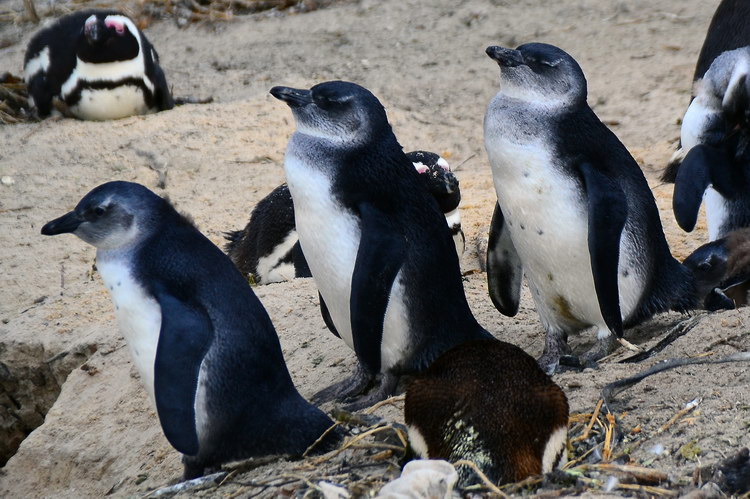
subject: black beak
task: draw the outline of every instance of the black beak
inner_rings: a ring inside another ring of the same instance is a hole
[[[497,46],[491,46],[486,49],[487,56],[497,61],[500,66],[509,67],[515,67],[521,65],[525,65],[524,59],[521,53],[517,50],[505,48]]]
[[[84,220],[74,211],[72,211],[56,219],[49,222],[42,227],[41,234],[46,235],[55,235],[74,232]]]
[[[280,86],[275,86],[269,91],[274,97],[287,103],[291,107],[300,107],[312,103],[312,99],[310,90],[298,89]]]

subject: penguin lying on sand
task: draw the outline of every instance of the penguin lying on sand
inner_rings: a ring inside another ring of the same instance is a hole
[[[256,283],[265,284],[312,276],[299,244],[295,227],[293,203],[287,184],[282,184],[259,202],[251,213],[249,222],[243,230],[226,233],[227,243],[225,250],[242,274],[252,276]],[[461,228],[459,209],[460,197],[459,181],[451,171],[447,161],[435,153],[424,151],[415,151],[406,154],[420,175],[426,189],[434,196],[450,227],[459,257],[463,254],[465,238]]]
[[[623,336],[623,324],[634,324],[668,309],[683,311],[693,308],[697,300],[692,274],[671,256],[663,231],[654,198],[638,165],[615,135],[601,122],[587,104],[587,82],[577,62],[560,48],[533,42],[514,49],[489,47],[486,52],[501,68],[501,89],[489,104],[484,123],[485,142],[498,199],[490,229],[487,263],[489,291],[493,302],[500,312],[511,317],[517,313],[522,279],[525,274],[539,314],[547,333],[540,364],[548,373],[554,372],[562,355],[569,361],[567,335],[594,325],[598,336],[597,344],[581,358],[582,363],[592,365],[614,347],[614,339]]]
[[[746,305],[748,301],[748,293],[750,289],[750,227],[731,232],[726,236],[703,245],[697,249],[683,262],[685,266],[692,270],[698,287],[698,295],[704,299],[704,308],[711,310],[730,309]]]
[[[534,359],[518,347],[498,340],[480,340],[467,342],[453,348],[442,355],[425,371],[414,376],[407,386],[405,399],[404,414],[408,429],[410,446],[420,457],[454,462],[465,459],[474,462],[493,483],[517,482],[531,475],[549,472],[567,462],[566,446],[568,417],[568,404],[564,392],[541,369]],[[462,486],[466,486],[474,473],[469,467],[457,466]]]
[[[682,149],[685,153],[674,178],[673,210],[678,224],[686,231],[692,231],[696,223],[700,206],[705,198],[707,223],[710,241],[723,237],[733,230],[750,226],[750,100],[750,46],[722,53],[714,60],[704,77],[696,86],[696,95],[684,117],[681,130]]]
[[[24,74],[32,106],[41,118],[51,114],[55,98],[63,102],[71,115],[80,119],[93,120],[116,119],[149,112],[171,109],[174,103],[155,49],[130,18],[115,10],[84,10],[64,16],[51,25],[39,31],[30,41],[24,60]]]
[[[42,235],[72,233],[97,248],[97,267],[111,294],[118,324],[128,344],[146,390],[155,404],[161,425],[167,439],[183,455],[184,480],[203,475],[205,469],[233,460],[275,454],[302,454],[334,423],[300,396],[290,378],[274,328],[264,308],[230,260],[167,201],[140,185],[127,182],[108,182],[89,192],[71,212],[43,226]],[[331,434],[322,445],[331,445],[338,436]]]
[[[320,294],[323,315],[329,328],[355,351],[360,366],[353,377],[324,390],[313,398],[317,401],[354,397],[364,392],[379,372],[381,377],[378,389],[354,401],[349,407],[361,409],[392,394],[401,374],[421,371],[447,349],[464,341],[492,337],[475,321],[465,298],[455,246],[443,215],[393,134],[383,107],[373,94],[356,84],[338,81],[322,83],[306,90],[275,86],[270,93],[290,106],[298,128],[290,139],[285,158],[286,179],[293,199],[299,240]]]

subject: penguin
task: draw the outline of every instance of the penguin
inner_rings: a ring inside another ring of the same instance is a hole
[[[259,202],[251,213],[249,222],[243,230],[227,232],[224,236],[228,241],[224,249],[243,275],[251,276],[252,281],[258,284],[264,284],[287,281],[296,278],[312,277],[309,268],[299,245],[295,225],[293,203],[287,184],[282,184]],[[426,151],[414,151],[407,154],[423,181],[424,187],[432,194],[445,216],[451,231],[459,258],[464,253],[465,239],[461,226],[459,209],[460,197],[459,181],[450,169],[448,162],[437,154]]]
[[[130,18],[115,10],[84,10],[67,15],[35,34],[27,48],[24,61],[24,78],[28,88],[30,104],[42,118],[51,114],[54,100],[60,101],[73,117],[86,120],[108,120],[174,108],[174,102],[159,62],[158,54],[146,37]]]
[[[334,424],[324,413],[306,401],[296,390],[286,367],[277,335],[263,306],[230,260],[185,217],[177,212],[170,203],[139,184],[119,181],[104,183],[85,195],[74,210],[42,226],[43,235],[71,233],[97,248],[96,265],[112,299],[119,328],[125,338],[144,387],[156,407],[161,426],[169,443],[183,455],[185,480],[203,475],[206,470],[229,461],[265,455],[288,454],[300,455]],[[337,436],[332,432],[322,444],[330,446]]]
[[[622,338],[624,325],[633,325],[665,310],[687,311],[697,303],[694,279],[688,270],[672,257],[663,232],[655,201],[640,167],[615,135],[601,122],[587,104],[587,81],[577,61],[556,46],[531,42],[514,49],[491,46],[485,51],[501,67],[501,89],[489,104],[484,121],[484,138],[498,200],[490,227],[487,261],[487,275],[491,299],[500,312],[511,317],[517,313],[522,279],[525,274],[546,334],[544,352],[538,362],[550,374],[558,369],[561,357],[574,365],[592,366],[615,347],[614,338]],[[596,345],[579,359],[569,355],[567,334],[595,326],[598,338]]]
[[[533,357],[514,345],[498,340],[475,340],[458,345],[440,356],[427,370],[412,377],[406,388],[404,414],[411,449],[420,457],[427,459],[442,459],[452,462],[467,460],[474,462],[493,483],[500,484],[519,481],[529,476],[549,472],[567,463],[566,443],[569,406],[564,392],[539,366]],[[469,467],[457,466],[460,483],[463,488],[470,484],[474,473]]]
[[[684,260],[683,264],[692,271],[695,278],[699,297],[703,297],[705,309],[712,311],[726,309],[733,309],[747,304],[750,287],[750,227],[736,230],[721,238],[702,245]]]
[[[309,90],[277,86],[270,93],[290,106],[297,127],[288,144],[284,162],[287,182],[293,201],[299,240],[319,292],[324,320],[330,329],[355,351],[359,366],[352,377],[325,389],[314,396],[313,401],[347,400],[350,410],[366,407],[391,395],[401,375],[424,370],[439,355],[451,347],[468,340],[493,337],[474,319],[464,295],[458,257],[445,218],[429,193],[422,187],[420,177],[394,135],[382,104],[370,91],[354,83],[333,81],[317,84]],[[363,394],[379,373],[381,377],[376,388],[368,394]]]
[[[712,18],[697,61],[693,77],[693,88],[691,92],[690,102],[692,103],[696,96],[697,82],[702,79],[715,59],[725,52],[733,50],[750,45],[750,26],[747,22],[750,17],[750,4],[742,0],[722,0]],[[672,155],[662,176],[662,181],[674,183],[681,163],[688,150],[681,141],[677,151]]]
[[[673,209],[676,220],[682,229],[688,232],[692,231],[696,223],[700,206],[705,199],[709,242],[718,239],[737,229],[750,226],[750,123],[750,82],[747,77],[750,70],[750,47],[744,47],[719,54],[696,86],[697,92],[684,117],[681,129],[682,150],[685,154],[676,171],[673,198]]]

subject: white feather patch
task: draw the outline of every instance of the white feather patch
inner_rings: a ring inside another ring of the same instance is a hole
[[[49,47],[46,47],[34,57],[27,62],[24,68],[24,77],[26,84],[30,83],[31,79],[40,71],[47,72],[50,64],[50,59],[49,55],[50,51]]]
[[[271,253],[259,258],[256,270],[260,283],[267,284],[265,283],[281,282],[293,279],[295,275],[293,265],[289,264],[280,265],[279,263],[282,258],[287,255],[298,240],[297,232],[293,229],[280,244],[274,247]],[[288,275],[289,271],[288,266],[291,265],[291,276]]]
[[[567,438],[567,427],[563,426],[553,432],[546,444],[542,460],[542,473],[549,473],[556,467],[554,466],[561,467],[567,462],[567,453],[565,449]],[[563,453],[561,457],[556,463],[556,459],[559,453]]]

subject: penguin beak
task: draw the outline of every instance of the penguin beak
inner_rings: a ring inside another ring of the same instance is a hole
[[[271,95],[280,100],[285,101],[289,107],[301,107],[306,105],[312,103],[312,99],[310,90],[298,89],[280,86],[275,86],[270,91]]]
[[[71,233],[75,232],[84,220],[74,211],[72,211],[56,219],[49,222],[42,227],[41,232],[42,235],[56,235],[66,233]]]
[[[521,65],[526,65],[523,56],[520,51],[496,46],[491,46],[486,49],[487,55],[494,60],[497,61],[500,66],[507,67],[515,67]]]

